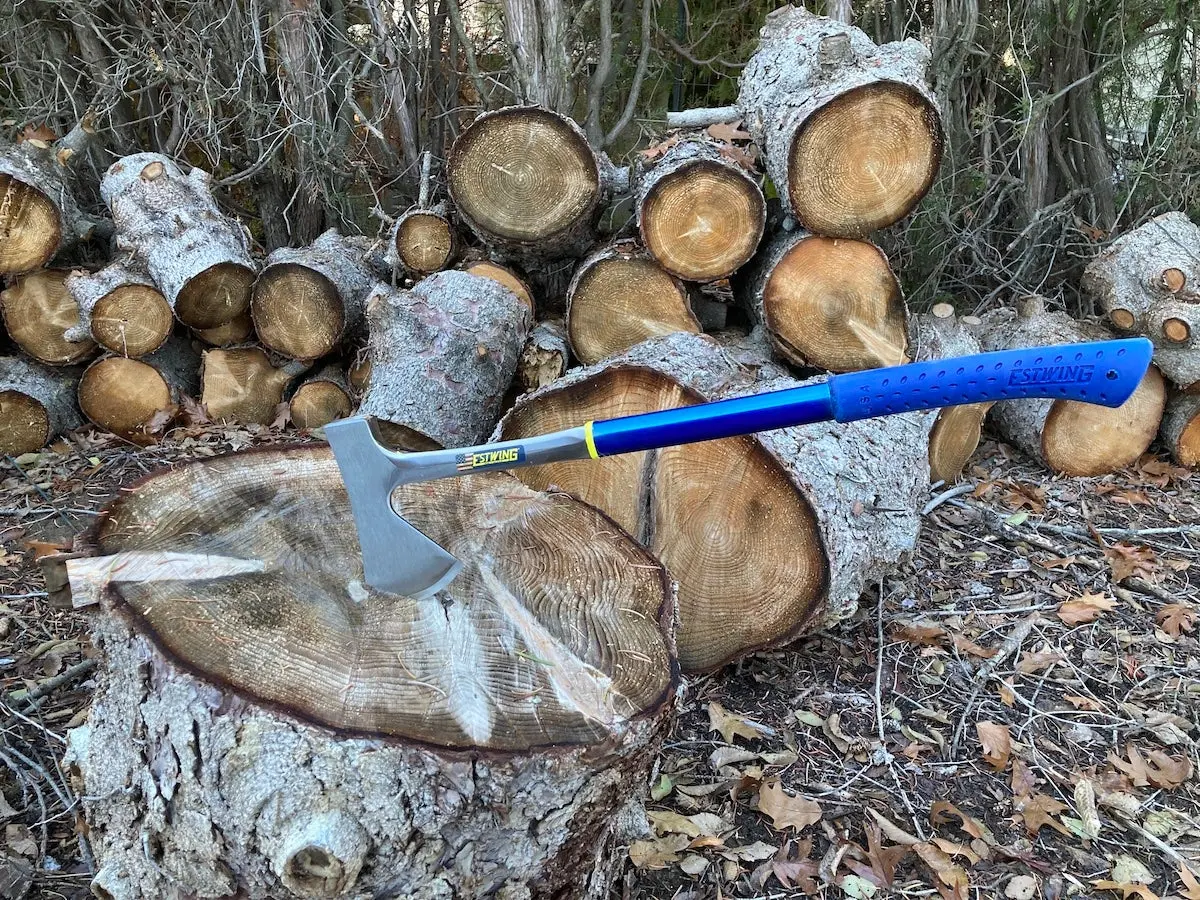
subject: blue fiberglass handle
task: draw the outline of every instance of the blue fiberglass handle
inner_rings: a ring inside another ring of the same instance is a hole
[[[1141,382],[1152,357],[1152,344],[1144,338],[1128,339],[995,352],[833,376],[824,383],[592,423],[588,424],[589,449],[598,457],[720,438],[834,419],[843,422],[910,411],[981,402],[1040,397],[1072,400],[1114,407],[1125,402]]]

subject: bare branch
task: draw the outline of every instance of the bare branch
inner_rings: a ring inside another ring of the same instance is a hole
[[[655,0],[643,0],[641,32],[641,50],[627,99],[625,107],[619,120],[605,136],[603,146],[606,147],[612,144],[628,125],[633,118],[640,96],[641,88],[648,66],[654,7]]]

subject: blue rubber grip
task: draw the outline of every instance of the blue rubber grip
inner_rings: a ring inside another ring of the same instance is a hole
[[[982,402],[1029,398],[1067,399],[1111,407],[1120,406],[1131,396],[1141,382],[1153,355],[1153,345],[1145,338],[1127,339],[1011,350],[884,368],[834,376],[829,381],[834,417],[843,422],[910,411]]]

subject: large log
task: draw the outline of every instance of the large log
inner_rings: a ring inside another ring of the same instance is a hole
[[[1167,401],[1161,428],[1161,436],[1176,461],[1181,465],[1195,468],[1200,466],[1200,394],[1177,393]]]
[[[64,284],[70,273],[66,270],[44,269],[17,277],[0,295],[0,312],[9,335],[26,354],[43,364],[57,366],[76,365],[97,353],[97,345],[86,332],[80,333],[80,310]]]
[[[937,103],[925,80],[931,54],[916,39],[876,46],[862,30],[809,12],[802,7],[786,6],[767,15],[758,48],[741,73],[739,102],[747,129],[762,150],[768,173],[786,207],[808,231],[831,236],[861,237],[895,222],[911,211],[932,185],[941,161],[943,138]]]
[[[531,325],[532,314],[528,305],[509,289],[490,279],[453,270],[435,273],[406,291],[379,284],[367,300],[371,378],[358,412],[382,419],[381,429],[390,442],[407,449],[463,446],[481,442],[490,433],[500,415],[503,397],[511,383]]]
[[[343,341],[361,332],[366,298],[374,281],[366,260],[367,243],[363,238],[343,236],[331,228],[306,248],[280,248],[271,253],[253,289],[251,312],[256,334],[265,347],[290,358],[313,360],[333,352]]]
[[[901,289],[884,253],[874,244],[862,241],[815,236],[803,231],[784,232],[763,248],[742,286],[742,299],[757,323],[763,326],[778,354],[796,366],[814,366],[834,372],[846,372],[900,364],[908,360],[906,308]]]
[[[171,308],[137,259],[128,257],[114,262],[94,273],[81,270],[74,271],[65,279],[65,286],[79,307],[79,325],[65,336],[72,341],[89,337],[105,350],[131,358],[144,356],[159,349],[169,337],[174,321]]]
[[[200,371],[202,405],[213,420],[244,424],[270,424],[274,421],[288,385],[307,368],[305,364],[274,359],[259,346],[249,345],[204,351]]]
[[[139,258],[179,320],[191,328],[204,329],[222,325],[248,311],[255,272],[244,227],[221,213],[212,195],[212,176],[196,167],[185,176],[171,160],[161,154],[141,153],[121,158],[110,167],[101,182],[101,196],[113,215],[119,247]]]
[[[757,182],[737,163],[721,153],[714,143],[693,138],[673,145],[638,184],[636,211],[642,242],[663,268],[684,280],[707,282],[727,277],[751,259],[757,248],[765,227],[766,204]]]
[[[1147,335],[1155,345],[1154,362],[1165,376],[1182,388],[1200,387],[1200,230],[1184,213],[1172,212],[1160,216],[1116,240],[1086,268],[1081,284],[1106,313],[1111,324],[1121,333]]]
[[[466,570],[433,599],[420,601],[367,588],[349,503],[328,448],[310,446],[230,456],[151,477],[107,509],[93,535],[100,557],[68,568],[75,604],[98,600],[93,637],[104,655],[88,723],[69,732],[67,766],[76,782],[97,863],[92,892],[112,900],[158,897],[329,898],[603,898],[620,866],[618,822],[637,815],[649,771],[671,718],[677,684],[670,634],[674,605],[664,568],[596,510],[564,495],[538,494],[504,473],[403,486],[391,498],[397,510],[462,560]]]
[[[1068,475],[1088,477],[1113,472],[1136,461],[1149,446],[1158,431],[1165,404],[1165,383],[1157,368],[1151,365],[1137,391],[1121,406],[1115,409],[1076,401],[1044,399],[1004,401],[992,406],[989,416],[1003,438],[1052,469]],[[977,334],[984,350],[997,350],[1110,339],[1111,334],[1101,326],[1075,320],[1064,313],[1047,311],[1042,297],[1030,296],[1019,299],[1014,309],[1004,308],[985,316]],[[1046,359],[1031,350],[1032,365],[1069,365],[1084,362],[1073,357]]]
[[[27,141],[18,145],[0,146],[0,276],[10,276],[33,271],[49,263],[58,252],[91,235],[96,222],[83,213],[76,202],[64,164],[65,159],[52,149],[38,147]]]
[[[353,409],[352,390],[347,380],[345,372],[338,366],[332,364],[323,367],[315,373],[306,377],[293,392],[289,400],[289,407],[292,423],[299,429],[312,429],[321,427],[333,421],[350,415]]]
[[[619,241],[595,251],[579,263],[567,292],[566,311],[567,330],[574,355],[585,364],[591,364],[650,338],[679,331],[700,334],[702,328],[691,308],[686,287],[659,265],[651,255],[632,241]]]
[[[78,369],[47,367],[20,357],[0,357],[0,453],[15,456],[40,450],[55,437],[78,427],[84,422],[76,404],[76,387],[79,375]]]
[[[920,413],[847,424],[819,424],[649,452],[521,469],[516,473],[533,488],[566,490],[605,511],[660,559],[679,581],[680,618],[679,653],[685,672],[708,671],[755,650],[787,643],[805,631],[837,622],[853,613],[863,589],[914,548],[920,522],[918,511],[928,484],[927,445],[934,414]],[[798,385],[772,364],[749,370],[735,363],[711,337],[678,333],[644,343],[597,366],[573,370],[557,382],[521,399],[501,422],[494,437],[508,440],[614,417]]]

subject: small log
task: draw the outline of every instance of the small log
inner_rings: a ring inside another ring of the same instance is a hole
[[[371,369],[369,385],[358,412],[384,420],[380,430],[396,445],[409,449],[464,446],[481,442],[490,433],[500,415],[502,399],[512,380],[533,319],[529,307],[509,289],[490,279],[452,270],[433,274],[406,291],[378,284],[367,302]]]
[[[105,350],[131,358],[142,357],[159,349],[169,337],[174,321],[171,308],[138,261],[132,256],[112,263],[95,273],[79,270],[73,272],[65,279],[65,286],[79,307],[80,325],[65,336],[73,341],[89,337]]]
[[[76,405],[76,388],[80,370],[44,366],[20,357],[0,357],[0,453],[15,456],[40,450],[57,436],[79,427],[84,422]]]
[[[569,366],[571,357],[565,326],[560,320],[548,320],[537,324],[530,333],[518,363],[517,384],[522,393],[527,393],[549,384],[563,375]]]
[[[1114,409],[1077,401],[1042,399],[1005,401],[992,406],[990,419],[1004,439],[1054,470],[1072,476],[1087,477],[1111,473],[1136,461],[1148,448],[1159,429],[1165,402],[1165,383],[1157,368],[1152,365],[1135,393],[1121,407]],[[1047,311],[1042,297],[1031,296],[1020,299],[1014,309],[1000,309],[985,317],[977,334],[984,351],[1084,342],[1109,339],[1112,335],[1100,326],[1075,320],[1064,313]],[[1041,365],[1035,349],[1031,354],[1033,365]],[[1059,363],[1049,360],[1043,364],[1073,364],[1073,358]]]
[[[786,644],[804,632],[837,622],[852,614],[863,589],[914,548],[920,522],[919,509],[928,484],[927,446],[935,415],[923,412],[846,424],[819,424],[648,452],[520,469],[514,473],[533,488],[565,490],[605,511],[646,546],[679,580],[680,617],[679,654],[685,672],[709,671],[758,649]],[[560,380],[520,400],[501,422],[494,436],[506,440],[584,424],[587,420],[617,417],[798,385],[770,363],[752,371],[735,363],[711,337],[678,333],[646,342],[599,365],[573,370]]]
[[[462,266],[462,270],[474,275],[489,278],[503,285],[513,292],[529,306],[531,311],[535,308],[533,292],[527,282],[516,272],[512,269],[488,259],[478,259],[467,263]]]
[[[186,175],[163,154],[141,153],[121,158],[109,168],[101,183],[101,195],[111,212],[117,232],[117,246],[138,258],[180,321],[194,329],[216,328],[247,312],[255,273],[243,227],[220,212],[212,195],[212,176],[196,167]]]
[[[292,394],[289,403],[292,424],[301,429],[316,429],[334,420],[348,417],[353,409],[352,390],[342,369],[335,365],[327,365],[314,374],[305,378]]]
[[[97,345],[80,327],[80,310],[64,284],[70,273],[66,270],[45,269],[19,276],[0,295],[0,308],[5,326],[12,340],[29,356],[46,365],[59,366],[76,365],[97,353]]]
[[[364,239],[344,236],[331,228],[304,249],[280,248],[271,253],[254,287],[251,311],[256,334],[264,346],[280,354],[294,359],[313,360],[333,352],[345,340],[361,331],[366,298],[374,281],[365,259],[367,244]]]
[[[416,208],[404,214],[396,221],[389,244],[390,260],[394,267],[406,270],[418,278],[450,267],[458,253],[458,238],[450,221],[447,208],[444,203],[431,208]]]
[[[27,141],[18,145],[0,146],[0,276],[12,276],[34,271],[49,263],[60,251],[90,237],[96,222],[83,213],[76,202],[64,164],[69,157],[49,148],[42,149]]]
[[[194,329],[193,334],[202,341],[211,346],[225,348],[251,341],[253,336],[253,321],[248,312],[224,324],[210,329]]]
[[[670,130],[703,128],[715,124],[734,122],[742,116],[738,106],[728,106],[726,107],[703,108],[675,111],[668,111],[666,115],[666,127]]]
[[[929,190],[940,165],[944,139],[936,100],[926,82],[931,53],[916,39],[876,46],[861,29],[810,13],[802,7],[785,6],[767,15],[758,48],[741,73],[739,102],[745,127],[762,150],[768,172],[786,208],[809,232],[838,237],[863,237],[906,216]]]
[[[664,568],[596,510],[567,496],[538,494],[504,473],[403,486],[391,496],[396,510],[460,558],[466,569],[433,600],[420,601],[367,588],[349,502],[328,447],[303,446],[234,455],[156,475],[121,496],[102,516],[93,536],[100,556],[68,567],[73,592],[97,595],[93,640],[103,653],[88,723],[69,732],[66,765],[75,782],[96,860],[93,894],[118,900],[165,897],[604,898],[622,867],[620,821],[642,815],[641,795],[672,717],[677,684],[670,631],[675,606]]]
[[[838,373],[900,364],[908,360],[907,311],[900,286],[882,250],[869,242],[815,236],[803,231],[781,234],[763,249],[744,282],[742,298],[753,319],[764,328],[777,352],[792,365],[817,367]]]
[[[1165,376],[1185,391],[1200,386],[1200,230],[1184,213],[1172,212],[1160,216],[1119,238],[1088,265],[1081,282],[1082,287],[1104,310],[1110,322],[1119,332],[1146,335],[1155,345],[1154,361]]]
[[[658,264],[651,255],[634,242],[619,241],[596,251],[579,263],[567,292],[566,313],[567,330],[574,355],[585,364],[591,364],[615,353],[621,352],[649,338],[676,332],[700,333],[702,328],[691,308],[686,288]]]
[[[1160,432],[1163,441],[1178,464],[1193,468],[1200,467],[1200,394],[1180,392],[1171,397],[1167,402]]]
[[[158,350],[139,360],[113,355],[99,359],[87,368],[80,379],[78,392],[79,406],[87,418],[99,427],[134,443],[149,444],[157,441],[176,415],[183,396],[194,396],[199,390],[198,370],[200,358],[189,337],[174,336]]]
[[[208,350],[203,353],[200,371],[202,404],[212,420],[243,424],[270,424],[275,420],[287,386],[307,368],[303,363],[282,362],[278,365],[261,347],[250,346]]]
[[[757,182],[738,164],[722,154],[713,143],[692,138],[673,145],[639,183],[636,206],[638,224],[643,244],[665,270],[683,279],[700,283],[726,278],[752,258],[763,234],[767,206]]]

